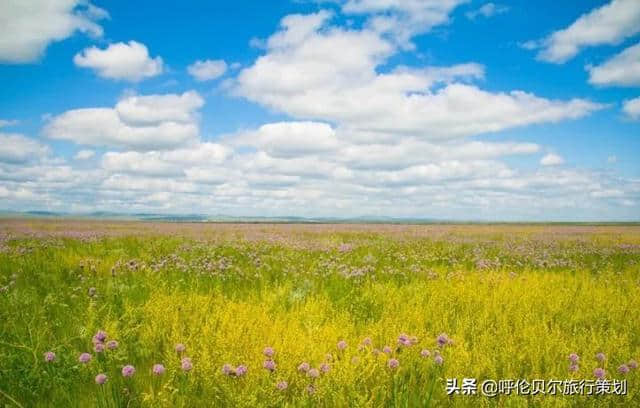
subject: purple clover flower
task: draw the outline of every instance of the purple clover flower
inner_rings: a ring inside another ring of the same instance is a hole
[[[106,374],[102,373],[99,373],[95,378],[95,383],[99,385],[102,385],[106,383],[108,378],[107,378]]]
[[[605,377],[606,373],[604,369],[602,368],[596,368],[595,370],[594,368],[593,374],[596,378],[601,379],[602,379]]]
[[[184,357],[181,361],[181,367],[183,371],[187,372],[191,370],[192,370],[193,366],[191,359],[188,357]]]
[[[423,358],[425,358],[429,357],[431,353],[430,352],[428,349],[423,349],[420,354]]]
[[[443,347],[447,345],[452,343],[452,341],[448,336],[446,333],[441,333],[436,339],[438,346]]]
[[[50,351],[49,351],[45,353],[44,354],[44,360],[47,362],[52,362],[56,360],[56,355],[54,352]]]
[[[441,365],[445,362],[444,361],[443,357],[439,354],[437,354],[434,358],[434,360],[435,364],[440,365]]]
[[[267,358],[271,358],[274,356],[275,352],[273,348],[271,347],[265,347],[263,351],[264,356],[269,357]]]
[[[384,346],[382,350],[385,354],[390,354],[392,353],[392,349],[388,346]]]
[[[285,381],[279,381],[276,386],[279,389],[277,390],[283,391],[287,389],[288,387],[288,383]]]
[[[235,373],[237,377],[241,377],[245,375],[247,373],[248,369],[246,365],[240,365],[235,369]]]
[[[263,364],[263,367],[269,371],[272,372],[276,370],[276,364],[274,360],[268,359],[269,360],[265,360]]]
[[[163,364],[154,364],[152,369],[152,373],[157,376],[160,376],[164,374],[166,370]]]
[[[399,361],[396,359],[393,358],[388,360],[388,367],[392,369],[394,369],[398,368],[399,364]]]
[[[229,364],[228,363],[223,365],[222,370],[223,374],[227,375],[231,375],[231,373],[235,373],[235,369]]]
[[[317,368],[312,368],[308,370],[307,375],[312,378],[318,378],[320,374]]]
[[[181,343],[179,343],[175,345],[175,351],[178,353],[182,353],[186,350],[186,346],[183,344]]]
[[[113,350],[117,349],[119,344],[118,343],[116,340],[111,340],[106,343],[106,345],[107,349],[112,350]]]
[[[601,353],[597,353],[595,357],[598,361],[603,362],[606,360],[606,355],[604,353],[600,352]]]
[[[297,368],[299,372],[305,372],[305,373],[309,371],[310,367],[309,363],[305,362],[301,363]]]
[[[94,344],[101,343],[102,343],[106,340],[107,336],[107,333],[102,330],[100,330],[94,335],[92,340]]]
[[[92,358],[91,354],[85,352],[85,353],[80,354],[79,358],[78,359],[79,362],[85,364],[89,362]]]
[[[577,364],[578,363],[580,358],[579,357],[576,353],[571,353],[568,357],[571,363]]]
[[[105,345],[102,343],[95,343],[94,346],[94,351],[97,353],[102,353],[105,349]]]
[[[131,377],[135,374],[135,370],[134,366],[130,365],[125,365],[122,369],[122,375],[125,377]]]
[[[623,364],[618,367],[618,372],[622,374],[627,374],[630,370],[629,366],[625,364]]]
[[[320,371],[323,373],[328,373],[330,370],[330,365],[326,363],[324,363],[320,365]]]
[[[628,364],[629,368],[634,370],[638,368],[638,362],[634,360],[630,360],[627,364]]]
[[[346,349],[347,345],[346,341],[342,340],[340,340],[337,344],[337,348],[342,351]]]

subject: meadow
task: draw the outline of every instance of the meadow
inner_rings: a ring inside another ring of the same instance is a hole
[[[640,226],[508,225],[303,225],[147,223],[109,221],[0,219],[0,406],[39,407],[298,407],[380,407],[384,406],[553,407],[640,406],[640,373],[636,361],[640,360]],[[487,380],[523,379],[627,381],[626,395],[503,394],[498,396],[447,394],[447,378]]]

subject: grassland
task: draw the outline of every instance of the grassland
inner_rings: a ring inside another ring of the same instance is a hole
[[[146,406],[172,407],[241,406],[472,406],[527,407],[640,406],[640,369],[619,373],[619,367],[640,358],[640,226],[529,226],[249,225],[19,220],[0,220],[0,405],[25,407]],[[627,395],[483,396],[446,395],[446,378],[509,379],[594,379],[594,369],[603,368],[607,379],[627,380]],[[128,364],[136,368],[133,375],[125,378],[121,370]],[[570,369],[569,354],[577,353],[579,363]],[[154,363],[166,368],[161,376],[152,373]],[[98,373],[107,375],[105,384],[95,384]],[[79,362],[80,353],[90,353],[89,362]],[[107,334],[104,340],[94,338],[101,331]],[[176,351],[176,344],[184,344],[185,351]],[[245,365],[246,373],[234,369]]]

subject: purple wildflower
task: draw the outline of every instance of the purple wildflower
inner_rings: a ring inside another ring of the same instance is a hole
[[[602,368],[596,368],[593,372],[594,376],[599,379],[603,379],[605,376],[605,370]]]
[[[638,368],[638,362],[634,360],[630,360],[628,363],[629,368],[634,370]]]
[[[308,370],[307,375],[312,378],[318,378],[320,374],[317,368],[312,368]]]
[[[392,353],[392,349],[388,346],[384,346],[382,350],[383,352],[387,354],[391,354]]]
[[[398,344],[402,346],[411,346],[412,344],[411,338],[406,334],[402,333],[398,338]]]
[[[94,344],[101,343],[102,343],[106,340],[107,336],[107,333],[101,330],[100,330],[94,335],[92,340]]]
[[[618,372],[622,374],[627,374],[630,370],[629,366],[625,364],[623,364],[618,367]]]
[[[452,343],[452,340],[450,339],[446,333],[441,333],[437,338],[437,344],[441,347],[443,347],[447,345]]]
[[[181,361],[181,366],[182,370],[186,372],[190,371],[193,367],[191,359],[187,357],[184,357]]]
[[[44,354],[44,360],[47,362],[51,362],[55,361],[56,357],[55,353],[51,351],[49,351]]]
[[[223,374],[227,375],[231,375],[231,373],[235,373],[235,371],[233,367],[229,364],[224,364],[222,368],[222,370]]]
[[[101,385],[102,385],[107,382],[107,377],[105,374],[101,373],[95,377],[95,380],[96,384]]]
[[[186,350],[186,346],[183,344],[181,343],[179,343],[175,345],[175,351],[178,353],[182,353]]]
[[[326,363],[324,363],[320,365],[320,371],[323,373],[328,373],[330,370],[330,365]]]
[[[288,383],[285,381],[281,381],[276,384],[278,385],[276,385],[279,390],[282,391],[286,390],[288,387]]]
[[[95,343],[94,346],[94,350],[96,353],[100,353],[104,351],[105,349],[105,345],[102,343]]]
[[[445,362],[444,361],[443,357],[439,354],[435,356],[434,359],[435,364],[440,365],[441,365]]]
[[[368,337],[366,338],[362,341],[362,345],[367,346],[369,346],[373,343],[372,342],[371,338]]]
[[[275,353],[274,349],[271,347],[265,347],[263,351],[264,356],[268,357],[269,358],[273,357],[273,356]]]
[[[245,375],[247,373],[248,369],[246,366],[247,365],[240,365],[236,368],[235,372],[236,376],[241,377]]]
[[[430,352],[429,350],[425,349],[423,349],[420,354],[423,358],[425,358],[429,357],[431,353]]]
[[[114,350],[118,348],[118,342],[115,340],[111,340],[106,343],[106,345],[107,349],[112,350]]]
[[[92,358],[91,354],[85,352],[85,353],[80,354],[79,358],[78,359],[79,362],[85,364],[89,362]]]
[[[130,365],[125,365],[122,369],[122,375],[125,377],[131,377],[135,374],[135,370],[134,366]]]
[[[399,365],[399,361],[396,359],[393,358],[388,360],[388,367],[392,369],[396,369]]]
[[[606,357],[604,353],[600,352],[601,353],[597,353],[595,357],[598,361],[603,362],[606,360]]]
[[[306,390],[308,394],[313,395],[315,392],[315,387],[312,385],[310,385],[306,387]]]
[[[154,364],[152,369],[152,373],[157,376],[163,375],[164,374],[166,370],[163,364]]]
[[[263,367],[271,372],[275,371],[276,369],[276,364],[274,360],[268,359],[269,360],[265,360],[263,364]]]
[[[579,369],[579,365],[576,363],[571,363],[569,367],[569,371],[572,372],[577,372]]]
[[[298,367],[298,371],[302,372],[306,372],[305,373],[309,371],[310,367],[309,363],[305,362],[302,362]]]
[[[340,340],[337,344],[337,348],[342,351],[342,350],[346,349],[347,345],[346,341],[342,340]]]
[[[579,360],[579,356],[575,353],[571,353],[568,357],[571,362],[575,364],[576,362],[577,364]]]

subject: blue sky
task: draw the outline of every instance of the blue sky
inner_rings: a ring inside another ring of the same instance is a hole
[[[485,1],[387,0],[184,2],[158,7],[156,2],[60,0],[54,7],[43,1],[8,1],[0,7],[0,210],[94,211],[227,214],[240,215],[360,216],[364,215],[493,220],[638,220],[640,213],[640,17],[640,4],[634,0],[565,2]]]

